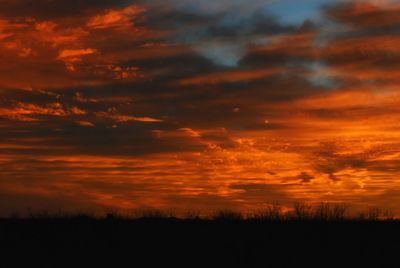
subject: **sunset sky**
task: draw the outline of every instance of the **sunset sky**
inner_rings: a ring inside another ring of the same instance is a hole
[[[0,215],[29,211],[99,211],[112,208],[120,210],[151,209],[211,212],[219,209],[258,210],[272,203],[290,205],[297,201],[318,202],[345,202],[355,208],[378,206],[400,214],[400,2],[387,0],[83,0],[1,0],[0,11]]]

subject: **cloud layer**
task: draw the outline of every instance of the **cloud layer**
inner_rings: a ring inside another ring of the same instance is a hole
[[[322,1],[302,0],[303,11],[296,17],[285,7],[286,1],[251,0],[221,1],[78,1],[36,1],[29,6],[26,1],[11,0],[1,2],[0,15],[0,194],[8,202],[1,202],[0,213],[32,209],[100,210],[105,207],[124,209],[147,208],[211,211],[221,208],[238,208],[244,210],[256,210],[275,201],[287,205],[298,200],[344,202],[352,203],[355,208],[377,204],[400,213],[400,207],[394,205],[399,191],[399,111],[400,97],[397,86],[399,79],[399,5],[390,1]]]

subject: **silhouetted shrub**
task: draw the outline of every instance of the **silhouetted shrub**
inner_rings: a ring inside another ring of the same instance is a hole
[[[293,206],[292,218],[296,220],[308,220],[312,219],[313,214],[313,210],[311,206],[305,203],[301,202],[295,202]]]
[[[213,215],[212,216],[211,218],[214,220],[219,221],[237,221],[245,219],[241,213],[229,210],[221,210],[223,211],[219,211]]]
[[[339,204],[321,203],[321,204],[315,207],[313,213],[313,217],[315,220],[330,221],[334,221],[341,220],[345,219],[345,214],[347,210],[347,206],[344,204]]]
[[[287,219],[287,213],[284,213],[283,210],[282,206],[281,206],[277,204],[272,204],[267,206],[264,210],[258,212],[251,215],[250,219],[260,221],[282,221]]]
[[[291,209],[277,204],[272,204],[257,212],[249,213],[243,213],[231,210],[222,210],[212,214],[208,217],[192,211],[185,214],[180,214],[179,217],[170,212],[154,209],[135,211],[130,214],[123,214],[114,209],[106,211],[101,217],[83,213],[70,214],[61,212],[52,212],[48,211],[36,212],[31,212],[26,216],[22,216],[17,214],[11,215],[8,219],[28,218],[31,219],[44,219],[49,220],[56,219],[89,220],[94,220],[98,219],[111,221],[120,220],[126,221],[139,219],[146,220],[168,220],[183,221],[187,220],[192,221],[206,221],[210,220],[221,221],[312,221],[360,221],[397,220],[394,214],[391,210],[381,210],[380,208],[372,207],[362,212],[354,213],[348,213],[349,206],[342,203],[329,203],[325,202],[315,205],[308,204],[303,202],[296,202]]]
[[[175,218],[173,214],[171,213],[164,212],[160,210],[154,209],[147,209],[149,210],[144,210],[137,213],[137,218],[144,219],[162,219]]]

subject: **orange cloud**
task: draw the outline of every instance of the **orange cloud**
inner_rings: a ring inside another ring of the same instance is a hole
[[[352,24],[359,27],[374,27],[372,28],[398,26],[400,23],[400,18],[399,14],[400,10],[400,5],[384,1],[376,2],[377,1],[369,3],[353,3],[342,5],[329,11],[329,15],[330,15],[343,22],[347,23]]]
[[[197,131],[194,130],[190,128],[180,128],[180,130],[192,137],[197,138],[197,137],[201,137],[201,134]]]
[[[116,28],[125,29],[133,26],[133,20],[138,14],[143,13],[145,9],[135,6],[129,6],[120,10],[110,10],[105,13],[101,15],[98,15],[90,19],[88,23],[87,22],[87,27],[95,29],[99,29]]]
[[[282,25],[285,33],[268,36],[267,42],[249,42],[249,48],[236,68],[217,66],[195,52],[168,23],[156,22],[158,13],[146,14],[152,27],[146,27],[142,14],[146,11],[138,6],[100,10],[42,20],[38,17],[0,20],[0,81],[1,91],[0,126],[0,176],[3,181],[0,191],[19,196],[31,194],[36,198],[57,199],[64,195],[66,201],[76,200],[75,206],[109,206],[125,209],[153,206],[161,209],[175,206],[207,209],[225,207],[249,211],[275,201],[289,204],[296,200],[346,202],[358,205],[381,203],[391,205],[383,196],[399,199],[386,191],[392,188],[400,192],[398,181],[400,148],[398,83],[400,78],[397,63],[400,44],[394,27],[399,23],[397,6],[362,4],[358,5],[339,5],[329,13],[336,21],[334,30],[306,23],[297,30]],[[310,73],[339,80],[329,91],[309,82]],[[240,38],[220,30],[229,37],[210,36],[215,41]],[[316,62],[324,63],[312,70],[309,66]],[[316,44],[326,36],[325,44]],[[190,25],[185,35],[192,34]],[[181,87],[195,87],[191,91]]]
[[[81,42],[83,38],[87,37],[90,33],[82,27],[72,27],[74,28],[60,26],[56,23],[52,21],[45,21],[41,22],[36,22],[34,25],[34,30],[32,33],[33,37],[37,39],[40,42],[44,42],[49,43],[52,47],[71,46],[75,45]]]
[[[20,17],[13,19],[0,19],[0,53],[5,55],[3,62],[0,66],[0,85],[9,88],[56,88],[79,85],[95,85],[111,83],[115,80],[133,80],[141,77],[137,66],[131,66],[124,63],[129,57],[128,52],[119,49],[119,44],[123,45],[124,39],[129,39],[133,43],[143,39],[143,43],[147,43],[147,39],[155,36],[142,26],[141,33],[137,32],[134,22],[135,16],[145,11],[145,10],[135,6],[131,6],[121,9],[103,11],[98,16],[88,17],[84,14],[72,17],[65,21],[57,18],[50,20],[41,20],[34,17]],[[128,31],[136,33],[128,37],[123,32],[107,31],[103,32],[95,30],[109,28],[121,29],[125,27],[130,27]],[[130,50],[141,49],[142,41],[134,46]],[[64,62],[66,69],[61,70],[59,62]],[[46,68],[51,69],[52,75],[48,76]],[[116,43],[109,40],[118,40]]]
[[[139,117],[123,115],[118,115],[111,117],[114,119],[118,122],[127,122],[131,121],[144,122],[149,122],[147,123],[156,122],[163,122],[163,120],[149,117]]]
[[[400,37],[393,35],[380,35],[376,36],[371,36],[351,37],[343,39],[335,40],[329,43],[323,53],[327,57],[332,57],[332,58],[340,56],[347,54],[351,56],[356,55],[361,55],[373,57],[377,58],[376,57],[388,55],[395,56],[399,56],[400,51],[399,47],[400,41]]]
[[[269,55],[278,56],[280,55],[294,57],[303,57],[307,59],[313,59],[317,58],[319,53],[319,49],[315,45],[315,39],[319,33],[315,31],[307,31],[303,32],[299,32],[272,37],[269,42],[265,45],[251,47],[250,53],[265,55],[265,54]]]
[[[180,84],[184,86],[197,85],[209,85],[227,83],[234,83],[250,81],[261,79],[281,73],[284,70],[277,68],[272,68],[270,69],[243,70],[235,71],[230,71],[217,73],[213,73],[185,79],[181,80]]]
[[[96,116],[101,119],[110,120],[116,123],[136,122],[155,123],[163,122],[163,120],[155,118],[149,117],[142,117],[127,115],[119,114],[115,108],[110,108],[106,111],[96,112]]]
[[[78,59],[83,56],[88,55],[95,53],[96,53],[96,50],[94,49],[89,48],[85,49],[66,49],[61,51],[58,57],[58,59],[64,60],[67,59]]]
[[[78,102],[85,103],[97,103],[98,101],[97,99],[91,98],[87,98],[83,96],[80,92],[78,92],[75,94],[75,98]]]
[[[40,115],[55,116],[82,115],[86,114],[87,112],[77,107],[72,107],[69,109],[65,108],[61,103],[56,102],[48,104],[45,106],[35,105],[37,104],[25,103],[19,102],[15,107],[9,108],[0,108],[0,116],[6,117],[11,119],[23,121],[36,121],[40,119],[36,117]]]
[[[59,54],[58,59],[64,61],[66,65],[68,70],[72,71],[76,71],[74,64],[75,63],[82,61],[82,57],[93,54],[97,52],[95,49],[89,48],[85,48],[87,49],[68,49],[62,50]]]
[[[92,123],[87,121],[76,121],[77,124],[81,126],[87,127],[91,127],[96,126]]]

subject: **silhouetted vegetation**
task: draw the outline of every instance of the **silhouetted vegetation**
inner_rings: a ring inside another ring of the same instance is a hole
[[[293,208],[287,208],[277,204],[272,204],[267,206],[263,209],[252,213],[242,213],[237,211],[225,209],[206,215],[190,211],[182,215],[176,215],[171,212],[167,212],[155,209],[138,210],[131,213],[123,213],[114,209],[110,210],[106,210],[104,214],[99,216],[82,213],[77,213],[49,212],[45,211],[41,212],[31,212],[26,216],[21,216],[20,214],[14,213],[2,219],[80,219],[103,220],[116,220],[135,221],[154,220],[197,221],[241,221],[245,222],[258,221],[276,221],[280,222],[285,221],[382,221],[393,221],[397,220],[394,215],[390,210],[385,210],[375,207],[368,208],[364,211],[349,213],[349,205],[341,203],[335,204],[323,202],[315,205],[308,204],[308,203],[299,202],[293,204]]]
[[[347,205],[323,203],[313,206],[303,203],[296,203],[291,210],[278,205],[272,205],[259,212],[246,214],[225,210],[202,216],[198,213],[188,213],[182,216],[177,216],[157,210],[148,210],[127,215],[113,211],[108,211],[100,217],[82,214],[44,213],[33,213],[27,217],[4,218],[0,220],[0,244],[2,248],[2,263],[0,267],[16,267],[24,265],[46,267],[94,267],[99,266],[122,267],[301,267],[306,266],[331,267],[340,267],[344,265],[386,267],[390,265],[396,267],[398,262],[397,254],[400,243],[400,222],[393,217],[393,212],[371,208],[361,213],[350,213]]]

